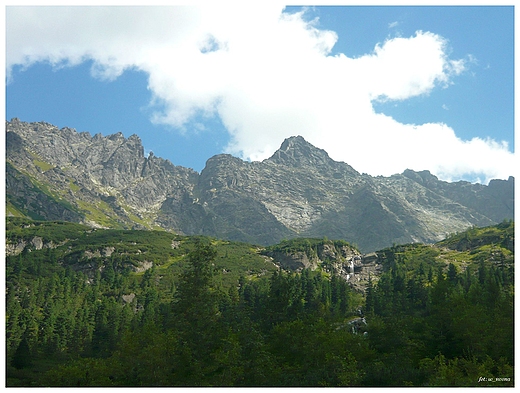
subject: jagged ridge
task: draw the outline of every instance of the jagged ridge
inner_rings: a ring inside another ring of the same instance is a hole
[[[513,199],[514,179],[492,181],[488,186],[466,182],[446,183],[427,172],[406,171],[402,174],[389,177],[374,177],[359,173],[348,164],[332,160],[325,151],[317,148],[300,136],[288,138],[270,158],[260,162],[246,162],[229,155],[218,155],[210,158],[200,174],[191,169],[181,167],[154,155],[145,158],[141,139],[136,135],[126,138],[120,133],[105,137],[67,128],[60,129],[48,123],[27,123],[14,119],[6,124],[7,169],[6,178],[7,214],[49,219],[62,219],[98,226],[120,228],[162,228],[184,234],[201,234],[265,245],[296,237],[324,237],[346,240],[365,252],[383,248],[395,243],[436,242],[447,234],[463,230],[473,225],[486,226],[513,217]]]

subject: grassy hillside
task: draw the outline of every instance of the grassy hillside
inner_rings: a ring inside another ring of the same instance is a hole
[[[103,272],[111,268],[117,273],[134,273],[139,276],[144,272],[138,267],[145,265],[161,274],[175,277],[179,275],[185,265],[185,258],[198,241],[207,241],[216,249],[217,255],[214,262],[215,273],[219,281],[227,288],[232,285],[237,285],[240,276],[251,277],[260,276],[276,270],[276,266],[258,253],[259,248],[250,244],[220,240],[205,237],[183,236],[164,231],[97,229],[74,223],[54,221],[34,221],[23,218],[8,218],[6,225],[6,243],[14,245],[24,241],[26,249],[18,258],[27,262],[33,259],[41,260],[51,265],[51,260],[46,260],[47,256],[52,255],[52,260],[65,269],[69,267],[76,271],[82,271],[89,276],[95,275],[97,271]],[[35,237],[41,239],[40,250],[32,242]]]

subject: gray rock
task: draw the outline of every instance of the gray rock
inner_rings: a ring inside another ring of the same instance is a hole
[[[182,234],[201,234],[264,245],[277,243],[283,239],[298,237],[325,237],[344,240],[357,245],[362,252],[376,251],[396,243],[436,242],[450,233],[464,230],[473,225],[484,226],[514,217],[514,179],[491,181],[488,186],[463,182],[450,183],[441,181],[427,171],[415,172],[410,170],[388,177],[374,177],[359,173],[346,163],[333,161],[325,151],[314,147],[299,136],[286,139],[272,157],[261,162],[246,162],[229,155],[218,155],[210,158],[201,174],[191,169],[180,167],[151,154],[146,158],[140,138],[135,135],[126,138],[120,133],[107,136],[79,133],[70,128],[58,128],[45,122],[27,123],[14,119],[6,124],[6,202],[30,217],[51,220],[59,219],[103,227],[130,228],[149,228],[160,227]]]

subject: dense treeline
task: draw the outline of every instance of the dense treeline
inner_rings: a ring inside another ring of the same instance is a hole
[[[380,252],[385,272],[369,283],[365,299],[352,291],[346,281],[318,270],[292,273],[279,270],[263,275],[243,276],[231,286],[222,281],[220,272],[225,255],[220,255],[207,239],[197,238],[189,248],[181,270],[151,268],[140,275],[123,268],[115,253],[111,265],[90,275],[72,268],[57,257],[55,248],[26,253],[6,258],[6,330],[8,386],[446,386],[513,386],[513,316],[514,276],[512,251],[499,244],[486,244],[461,254],[423,245],[396,246]]]
[[[453,262],[447,265],[439,260],[439,250],[428,246],[412,245],[406,247],[394,247],[383,252],[387,270],[375,285],[370,284],[367,289],[366,310],[367,317],[370,321],[369,336],[372,348],[377,351],[379,359],[374,370],[377,376],[373,383],[380,385],[402,384],[440,386],[466,386],[499,385],[503,383],[494,381],[487,383],[479,378],[508,378],[511,386],[513,381],[514,327],[513,309],[514,293],[514,283],[512,257],[506,250],[497,247],[497,261],[481,260],[477,265],[469,265],[462,272]],[[509,256],[504,258],[503,251]]]
[[[140,279],[130,274],[115,274],[113,270],[106,269],[92,280],[70,269],[60,269],[48,254],[42,257],[50,262],[33,258],[37,253],[9,258],[7,298],[7,330],[9,375],[11,383],[31,383],[51,386],[102,385],[169,385],[196,386],[219,385],[336,385],[355,380],[354,376],[339,375],[346,372],[343,365],[349,358],[348,366],[354,367],[355,363],[347,347],[356,340],[348,329],[337,329],[333,322],[343,321],[354,307],[355,296],[344,280],[334,277],[330,280],[319,272],[304,271],[301,275],[278,271],[269,278],[253,280],[240,279],[240,287],[232,286],[227,290],[216,283],[214,272],[215,249],[202,242],[188,255],[189,266],[182,274],[178,283],[159,291],[159,277],[151,268]],[[131,291],[139,293],[137,301],[126,304],[119,299]],[[318,358],[309,358],[305,354],[314,348],[322,351]],[[36,363],[50,370],[43,373],[33,367]],[[302,367],[309,369],[307,379],[301,376]],[[332,334],[337,342],[325,343]],[[35,276],[34,266],[44,266]],[[284,347],[293,340],[292,348]]]

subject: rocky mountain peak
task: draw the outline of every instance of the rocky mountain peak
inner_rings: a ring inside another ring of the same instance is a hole
[[[431,184],[431,183],[436,184],[439,180],[435,175],[431,174],[431,172],[427,170],[419,171],[418,172],[408,169],[406,169],[403,173],[404,176],[409,178],[413,180],[422,185]]]
[[[441,181],[428,171],[415,172],[411,170],[388,178],[361,175],[346,163],[334,161],[325,151],[310,144],[301,135],[286,139],[271,157],[261,162],[247,162],[231,155],[221,154],[208,159],[206,166],[200,174],[190,169],[174,166],[171,162],[151,154],[146,158],[140,138],[135,134],[126,139],[122,133],[107,136],[79,133],[69,127],[60,129],[47,123],[27,123],[14,119],[6,124],[6,202],[8,214],[47,219],[67,220],[105,227],[159,227],[185,234],[199,234],[265,245],[296,237],[343,239],[357,244],[363,252],[381,249],[394,243],[431,242],[440,240],[446,233],[460,231],[472,225],[483,226],[514,217],[514,179],[492,181],[488,186],[463,182],[452,183]]]
[[[329,165],[334,162],[329,156],[327,152],[314,146],[308,142],[301,136],[294,136],[284,140],[281,146],[269,159],[271,161],[277,164],[299,167],[306,166],[318,166]]]
[[[109,135],[107,138],[113,141],[123,141],[125,140],[124,136],[122,132],[117,132],[117,133]]]

